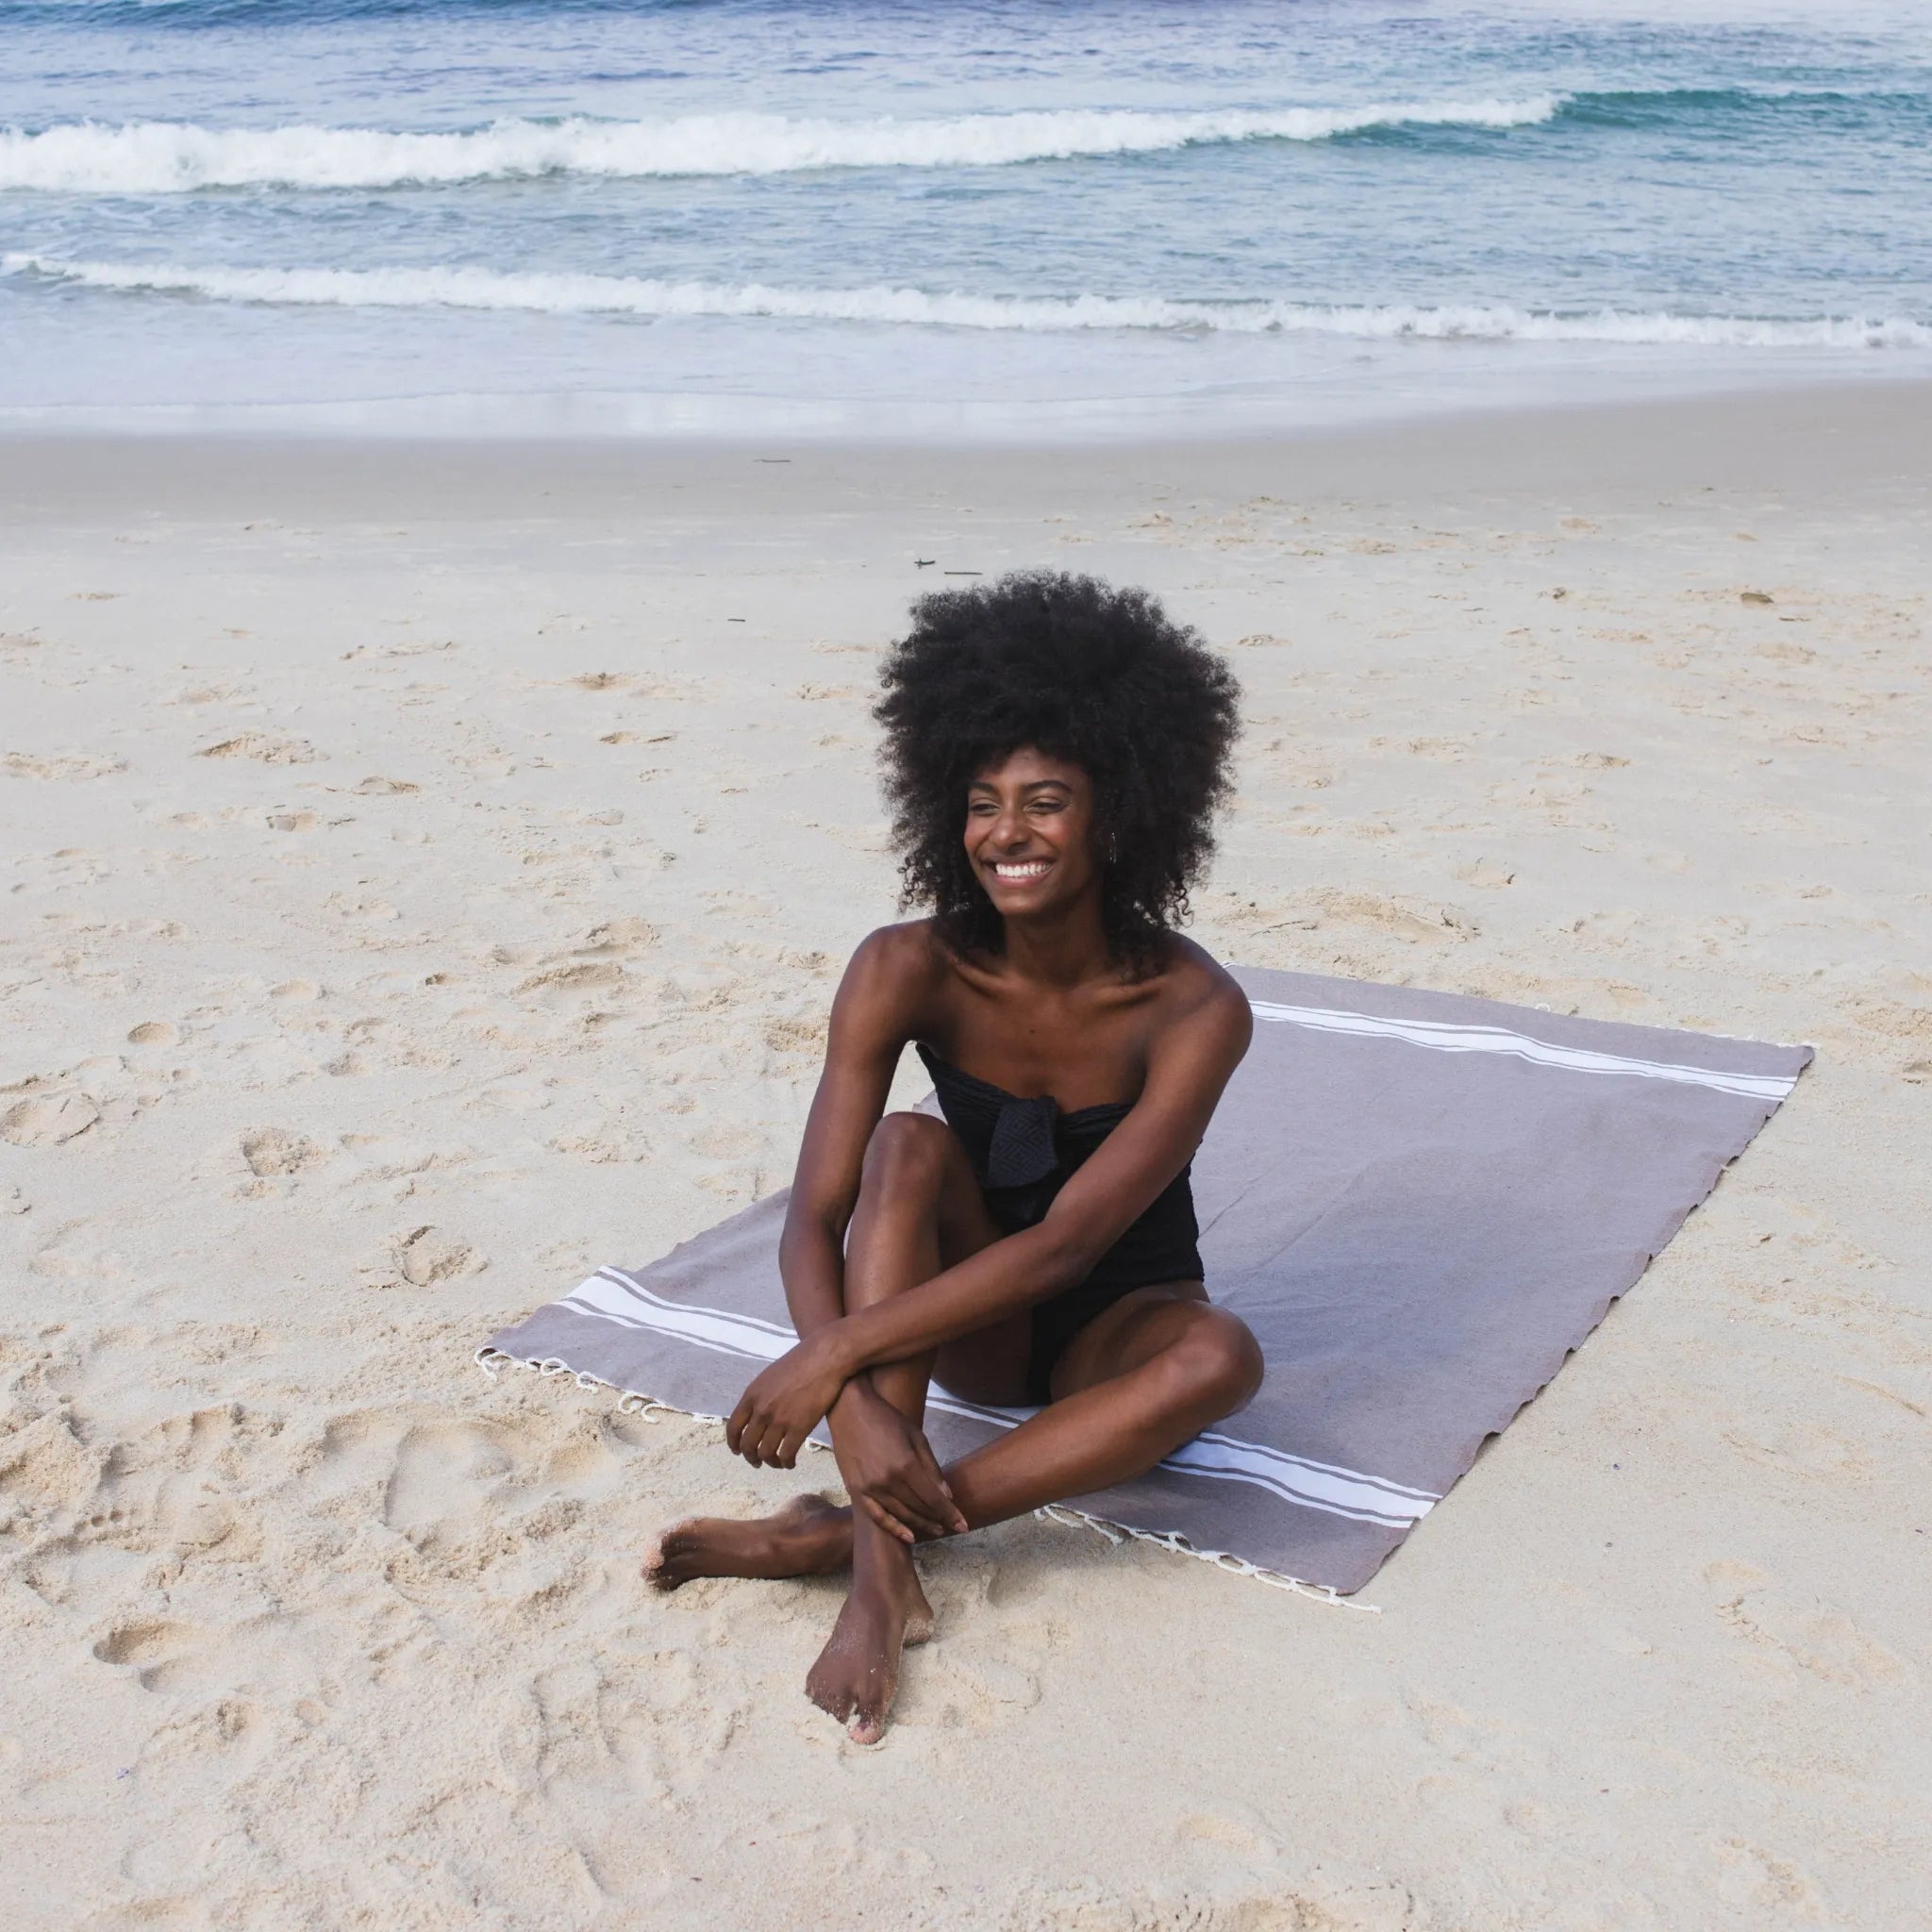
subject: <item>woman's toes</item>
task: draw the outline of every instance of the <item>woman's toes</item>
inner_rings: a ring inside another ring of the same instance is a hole
[[[855,1701],[849,1692],[838,1687],[821,1684],[809,1678],[806,1689],[809,1699],[820,1708],[842,1724],[852,1717]]]
[[[669,1540],[681,1525],[673,1525],[655,1534],[646,1541],[641,1554],[641,1569],[643,1579],[656,1590],[668,1590],[675,1587],[675,1581],[667,1573]]]

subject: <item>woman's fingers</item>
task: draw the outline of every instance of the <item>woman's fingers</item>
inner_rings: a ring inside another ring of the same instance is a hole
[[[741,1397],[726,1425],[726,1442],[732,1453],[741,1455],[756,1467],[773,1463],[782,1431],[758,1397],[758,1385],[755,1380]]]
[[[940,1539],[969,1527],[923,1432],[908,1424],[906,1441],[890,1459],[892,1466],[874,1480],[858,1477],[863,1487],[857,1498],[869,1519],[896,1539],[908,1542]],[[758,1399],[755,1384],[742,1397],[726,1424],[726,1444],[754,1467],[795,1468],[798,1455],[810,1438],[811,1425],[790,1422],[771,1413]]]
[[[930,1533],[938,1537],[965,1526],[951,1500],[945,1481],[920,1430],[908,1428],[908,1451],[902,1464],[894,1469],[892,1486],[931,1526]]]
[[[797,1456],[810,1436],[810,1428],[788,1424],[741,1403],[727,1423],[725,1434],[727,1446],[756,1467],[794,1468]]]
[[[883,1526],[901,1541],[915,1540],[920,1532],[917,1512],[888,1480],[878,1484],[866,1493],[866,1501]]]
[[[902,1478],[882,1496],[886,1506],[914,1535],[936,1539],[943,1535],[947,1526],[942,1517],[936,1513],[912,1482]]]
[[[898,1541],[910,1542],[915,1540],[911,1532],[870,1495],[862,1495],[859,1500],[868,1516],[879,1528]]]
[[[894,1533],[907,1541],[917,1541],[924,1532],[924,1526],[918,1517],[902,1500],[895,1497],[885,1497],[883,1503],[886,1512],[891,1519]]]
[[[957,1506],[952,1491],[923,1431],[915,1434],[915,1444],[922,1474],[925,1477],[945,1527],[957,1533],[963,1533],[969,1526],[963,1514]]]

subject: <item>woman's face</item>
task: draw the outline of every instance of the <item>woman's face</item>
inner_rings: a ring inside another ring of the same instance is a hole
[[[1100,869],[1093,847],[1095,803],[1093,784],[1081,766],[1024,747],[977,775],[969,785],[964,839],[967,855],[997,911],[1004,917],[1034,915],[1066,904],[1091,888]]]

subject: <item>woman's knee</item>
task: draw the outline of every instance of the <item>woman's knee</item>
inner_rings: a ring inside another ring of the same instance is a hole
[[[957,1144],[945,1122],[913,1112],[892,1112],[882,1117],[869,1140],[863,1162],[861,1184],[899,1191],[911,1189],[936,1192],[942,1183]]]
[[[1224,1309],[1203,1307],[1167,1351],[1168,1366],[1184,1401],[1211,1407],[1216,1420],[1243,1408],[1260,1389],[1265,1368],[1258,1343],[1245,1324]]]

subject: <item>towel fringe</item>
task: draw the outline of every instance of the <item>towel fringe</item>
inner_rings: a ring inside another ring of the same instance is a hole
[[[1328,1586],[1319,1586],[1263,1568],[1230,1553],[1195,1549],[1179,1532],[1155,1532],[1134,1528],[1055,1503],[1035,1510],[1035,1517],[1062,1526],[1087,1528],[1118,1548],[1129,1540],[1142,1541],[1333,1607],[1380,1614],[1381,1607],[1343,1597]],[[547,1378],[569,1374],[580,1390],[607,1390],[618,1394],[617,1412],[654,1420],[657,1414],[686,1415],[697,1421],[723,1422],[723,1418],[678,1407],[637,1391],[618,1390],[615,1384],[584,1372],[573,1371],[559,1358],[522,1358],[486,1346],[477,1350],[473,1359],[492,1384],[504,1367],[523,1368]],[[826,1445],[810,1441],[807,1446],[823,1450]]]
[[[547,1378],[568,1374],[581,1391],[606,1390],[618,1393],[617,1410],[621,1414],[653,1420],[658,1415],[691,1414],[640,1391],[617,1390],[616,1385],[587,1372],[571,1370],[560,1358],[521,1358],[486,1346],[476,1351],[473,1359],[488,1380],[494,1383],[505,1367],[525,1369]],[[721,1420],[713,1417],[696,1417],[700,1420]]]
[[[1169,1552],[1209,1563],[1217,1568],[1336,1607],[1380,1615],[1382,1607],[1343,1597],[1330,1586],[1321,1586],[1268,1570],[1230,1553],[1196,1549],[1179,1532],[1156,1532],[1139,1529],[1056,1504],[1042,1507],[1034,1512],[1036,1518],[1064,1526],[1087,1528],[1102,1536],[1111,1545],[1118,1547],[1129,1540],[1151,1543]]]

